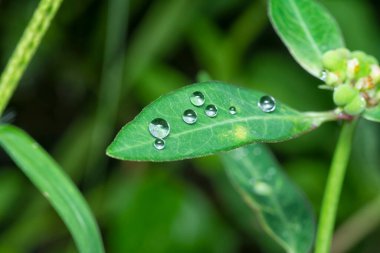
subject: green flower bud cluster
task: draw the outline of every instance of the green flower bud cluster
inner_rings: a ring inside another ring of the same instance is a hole
[[[342,108],[343,112],[350,115],[357,115],[363,112],[368,107],[376,106],[380,100],[380,66],[375,58],[360,51],[355,51],[351,52],[344,48],[327,51],[323,56],[322,61],[324,69],[321,74],[321,79],[330,87],[334,90],[333,99],[336,105]]]

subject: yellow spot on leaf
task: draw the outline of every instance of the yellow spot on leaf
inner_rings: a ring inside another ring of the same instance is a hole
[[[234,130],[233,131],[234,136],[238,139],[240,140],[244,140],[246,139],[248,135],[248,131],[246,127],[240,126],[236,126]]]

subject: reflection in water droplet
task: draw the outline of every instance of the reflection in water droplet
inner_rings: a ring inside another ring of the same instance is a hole
[[[322,81],[326,81],[328,76],[328,71],[326,70],[322,70],[319,77]]]
[[[205,111],[206,115],[210,117],[212,117],[212,118],[217,116],[218,110],[216,106],[211,104],[207,106],[206,105]]]
[[[154,147],[158,150],[163,150],[165,147],[165,141],[162,139],[157,138],[154,142]]]
[[[276,103],[274,98],[271,96],[266,95],[261,97],[258,103],[258,105],[263,112],[270,112],[274,111],[276,107]]]
[[[229,112],[231,115],[235,115],[237,112],[236,107],[232,106],[229,108]]]
[[[170,127],[167,121],[161,118],[157,118],[153,120],[152,120],[150,124],[149,125],[149,131],[153,137],[157,138],[162,139],[168,136],[170,132]]]
[[[182,116],[183,121],[188,124],[194,124],[197,120],[197,115],[195,111],[190,109],[186,110],[185,110]]]
[[[195,91],[195,93],[194,91],[190,97],[190,100],[193,105],[198,107],[203,105],[205,102],[205,98],[203,94],[204,93],[198,92],[200,91]]]

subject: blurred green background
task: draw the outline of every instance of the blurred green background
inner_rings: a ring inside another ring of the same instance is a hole
[[[302,112],[332,109],[331,92],[318,89],[318,80],[310,76],[297,65],[270,26],[266,13],[266,1],[254,0],[133,0],[83,1],[65,0],[47,35],[22,80],[7,110],[12,122],[28,132],[49,151],[76,183],[87,199],[100,224],[107,252],[159,253],[164,252],[210,252],[221,253],[244,252],[281,252],[262,232],[253,214],[236,193],[228,181],[217,156],[172,163],[143,163],[114,161],[105,156],[105,149],[119,129],[136,115],[146,105],[164,93],[196,81],[200,70],[206,71],[215,79],[264,91]],[[47,202],[4,153],[0,150],[0,253],[43,252],[75,252],[75,248],[65,226]],[[377,124],[361,121],[356,135],[353,153],[340,204],[337,228],[354,215],[361,219],[353,226],[344,226],[335,242],[335,252],[380,252],[380,205],[378,199],[380,195],[380,129]],[[340,124],[328,123],[312,133],[292,141],[270,145],[290,176],[305,192],[318,215],[326,176]],[[349,49],[360,49],[380,59],[380,18],[377,13],[380,3],[375,0],[324,0],[324,4],[339,21]],[[3,69],[23,30],[37,5],[38,0],[0,0],[0,68]],[[365,237],[349,247],[349,251],[339,251],[339,247],[350,245],[356,232],[366,230]],[[361,214],[368,205],[376,212]]]

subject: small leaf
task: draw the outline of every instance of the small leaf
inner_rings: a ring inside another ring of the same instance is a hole
[[[318,3],[312,0],[269,0],[269,15],[272,23],[276,31],[289,50],[292,55],[295,59],[306,71],[319,78],[322,70],[322,55],[326,52],[333,49],[344,47],[344,42],[338,25],[332,16]]]
[[[228,150],[253,142],[276,142],[290,139],[312,130],[325,121],[335,119],[333,113],[301,113],[286,106],[276,101],[272,108],[269,102],[264,109],[271,112],[265,112],[258,106],[259,100],[266,94],[213,81],[188,86],[163,96],[145,108],[134,120],[123,127],[106,151],[109,156],[120,159],[130,160],[164,161],[185,159],[213,154],[219,151]],[[148,128],[151,122],[165,125],[166,129],[153,129],[155,136],[162,138],[155,141]],[[190,98],[193,93],[204,96],[204,105],[199,100],[193,101],[197,106],[191,103]],[[186,110],[185,120],[189,123],[184,122],[183,116]]]
[[[265,231],[289,253],[302,253],[309,252],[313,243],[315,232],[315,226],[313,214],[309,203],[302,193],[286,176],[267,148],[261,144],[255,144],[231,151],[221,156],[223,162],[225,166],[226,171],[235,187],[250,207],[256,211]]]
[[[380,122],[380,105],[377,105],[377,106],[366,110],[363,114],[363,117],[369,121]]]
[[[49,201],[64,221],[71,233],[81,253],[104,253],[101,237],[96,223],[85,201],[79,191],[66,175],[62,171],[58,164],[32,139],[23,131],[13,126],[7,125],[0,125],[0,144],[33,183]]]

